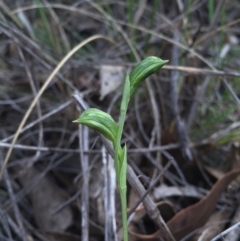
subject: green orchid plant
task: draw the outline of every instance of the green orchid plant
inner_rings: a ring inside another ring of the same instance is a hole
[[[132,95],[140,84],[148,77],[164,66],[168,61],[159,58],[154,56],[149,56],[142,61],[136,66],[133,69],[130,74],[126,76],[123,92],[120,110],[120,115],[119,124],[116,123],[112,117],[108,114],[98,109],[90,108],[84,111],[77,120],[73,121],[75,123],[82,124],[87,126],[97,131],[107,138],[108,140],[112,142],[114,150],[114,159],[116,174],[117,182],[120,193],[122,213],[123,233],[123,237],[124,241],[128,241],[127,214],[127,186],[126,182],[127,168],[127,150],[126,143],[122,149],[121,144],[121,139],[128,106],[129,101]]]

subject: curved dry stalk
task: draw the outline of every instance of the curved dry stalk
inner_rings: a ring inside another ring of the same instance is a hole
[[[45,90],[49,84],[56,75],[61,68],[77,51],[90,42],[97,39],[104,39],[110,42],[114,43],[113,40],[103,35],[92,35],[94,36],[88,38],[79,44],[70,51],[60,62],[57,66],[52,72],[32,102],[26,113],[23,118],[16,132],[10,147],[5,158],[1,169],[0,176],[0,181],[2,178],[2,176],[10,157],[14,146],[20,134],[21,130],[26,122],[28,118],[34,107]]]

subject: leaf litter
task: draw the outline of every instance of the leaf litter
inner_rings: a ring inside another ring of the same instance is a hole
[[[137,5],[131,6],[123,1],[116,1],[103,3],[67,1],[59,3],[43,1],[44,5],[29,2],[25,4],[2,2],[0,59],[0,114],[1,154],[4,158],[11,141],[25,112],[31,104],[34,95],[28,73],[32,74],[33,83],[38,91],[53,70],[70,49],[94,34],[102,34],[115,40],[115,45],[99,39],[75,53],[56,75],[39,100],[43,120],[34,109],[28,120],[28,128],[23,130],[7,166],[13,193],[3,181],[0,185],[0,210],[4,217],[0,215],[0,224],[4,224],[0,231],[0,239],[25,240],[20,234],[25,232],[26,236],[34,240],[83,240],[81,224],[83,203],[81,197],[84,174],[80,165],[78,132],[72,120],[77,118],[82,110],[72,98],[73,91],[78,91],[80,97],[89,107],[102,109],[110,113],[118,120],[119,95],[116,94],[124,78],[123,74],[127,68],[135,67],[134,50],[143,58],[152,54],[170,61],[163,71],[150,79],[151,85],[142,86],[130,104],[126,128],[123,135],[129,149],[129,164],[132,168],[129,176],[128,191],[128,208],[135,205],[164,167],[168,159],[163,151],[174,157],[175,164],[164,173],[156,185],[142,201],[147,208],[143,208],[141,204],[129,219],[129,232],[135,232],[135,236],[131,234],[130,241],[149,238],[158,239],[162,222],[160,213],[177,241],[187,236],[186,240],[211,240],[218,234],[234,226],[239,220],[239,207],[234,203],[239,194],[239,181],[235,177],[239,171],[239,72],[238,47],[239,37],[235,29],[239,26],[238,11],[239,1],[231,1],[227,4],[223,1],[216,2],[212,1],[184,2],[155,1],[155,5],[147,1],[143,1]],[[89,170],[90,182],[97,182],[96,188],[89,187],[89,210],[84,215],[89,217],[86,226],[89,240],[98,241],[102,240],[111,241],[117,237],[116,232],[121,229],[118,189],[112,190],[110,183],[102,181],[106,174],[94,174],[102,169],[101,154],[102,144],[96,133],[89,131],[89,149],[83,155],[89,155]],[[42,171],[50,161],[54,164],[53,169],[46,174]],[[70,103],[60,110],[55,107]],[[227,212],[217,210],[223,205]],[[116,195],[115,199],[109,196],[114,191]],[[235,228],[228,234],[232,237]],[[111,202],[111,209],[105,204]],[[223,218],[224,224],[217,224]],[[230,193],[222,195],[225,190]],[[27,174],[21,176],[23,170]],[[33,167],[28,166],[32,161]]]

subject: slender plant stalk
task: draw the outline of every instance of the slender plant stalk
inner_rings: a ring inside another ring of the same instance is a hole
[[[122,215],[123,229],[123,239],[124,241],[128,241],[128,232],[127,215],[127,188],[122,189],[121,187],[120,189],[121,206]]]
[[[121,146],[121,139],[123,131],[127,110],[129,101],[131,96],[139,85],[149,76],[154,73],[164,65],[168,62],[153,56],[149,56],[141,62],[131,71],[130,75],[126,76],[122,98],[120,112],[119,124],[118,125],[110,115],[100,110],[94,108],[90,108],[84,111],[80,117],[73,122],[86,125],[91,128],[95,129],[102,134],[112,142],[114,147],[114,156],[115,166],[117,181],[120,193],[122,214],[123,234],[123,240],[128,241],[127,208],[127,186],[126,182],[127,176],[127,148],[125,144],[123,148]]]
[[[122,154],[121,147],[121,139],[127,110],[130,97],[130,85],[129,76],[127,76],[125,81],[122,99],[121,106],[119,125],[117,136],[117,138],[114,144],[115,150],[114,149],[115,155],[115,162],[117,178],[120,194],[121,199],[123,230],[124,241],[128,240],[127,216],[127,199],[126,194],[127,190],[126,183],[126,178],[122,178],[125,176],[126,177],[127,156],[126,153],[126,146],[125,146]],[[121,153],[120,156],[119,157],[119,153]]]

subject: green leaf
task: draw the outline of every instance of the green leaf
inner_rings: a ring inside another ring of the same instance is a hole
[[[117,139],[118,126],[117,124],[111,116],[105,112],[102,111],[94,108],[89,108],[82,113],[77,120],[73,121],[75,123],[82,124],[87,126],[99,132],[103,135],[108,139],[113,142]]]
[[[130,74],[130,95],[132,95],[132,94],[139,85],[148,77],[164,66],[168,61],[169,60],[163,60],[157,57],[153,56],[149,56],[143,60],[136,66],[133,69]]]

